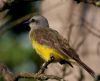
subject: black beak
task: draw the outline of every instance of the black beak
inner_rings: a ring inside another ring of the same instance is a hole
[[[32,21],[28,20],[24,22],[24,24],[28,24]]]
[[[36,22],[36,20],[34,19],[29,19],[31,20],[26,20],[28,21],[24,22],[24,24],[28,24],[32,22]]]

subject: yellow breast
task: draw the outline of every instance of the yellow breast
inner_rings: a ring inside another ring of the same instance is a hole
[[[50,57],[53,56],[54,56],[55,60],[55,61],[59,61],[63,59],[64,58],[63,55],[59,54],[56,50],[46,46],[40,44],[33,40],[32,43],[33,48],[36,50],[37,54],[39,54],[41,58],[42,58],[46,61],[50,60]]]

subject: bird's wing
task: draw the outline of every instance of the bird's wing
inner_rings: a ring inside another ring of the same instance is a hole
[[[46,45],[44,46],[48,46],[52,48],[53,48],[57,45],[58,46],[60,46],[60,44],[57,38],[56,34],[57,32],[49,28],[44,28],[42,29],[43,28],[35,30],[35,39],[41,44]]]

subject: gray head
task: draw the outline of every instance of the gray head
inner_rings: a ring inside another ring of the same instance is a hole
[[[37,16],[33,16],[29,21],[28,20],[30,28],[34,29],[35,28],[40,28],[41,26],[41,28],[45,27],[49,27],[48,21],[45,17],[38,15]]]

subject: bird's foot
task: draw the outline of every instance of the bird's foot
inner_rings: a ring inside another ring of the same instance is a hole
[[[37,74],[44,74],[44,72],[47,68],[48,65],[54,61],[54,56],[51,56],[50,59],[51,60],[49,60],[43,64],[41,68],[38,72]]]

